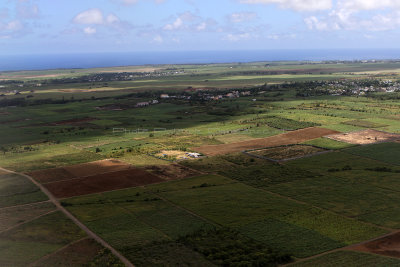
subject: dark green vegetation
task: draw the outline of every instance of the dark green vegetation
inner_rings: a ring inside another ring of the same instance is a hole
[[[400,165],[400,143],[383,143],[377,144],[372,145],[355,147],[350,149],[346,149],[345,152],[377,160],[387,163],[396,165]],[[369,166],[372,167],[374,166]]]
[[[48,254],[49,254],[73,241],[78,240],[86,235],[68,219],[64,215],[59,212],[54,212],[22,225],[4,232],[0,233],[0,264],[6,266],[25,266],[29,263],[33,262]]]
[[[0,167],[24,172],[113,158],[138,166],[171,164],[155,156],[172,150],[185,156],[199,146],[243,141],[266,137],[293,130],[319,126],[342,132],[371,128],[400,134],[399,62],[353,63],[260,63],[247,64],[188,65],[132,67],[109,69],[4,73],[0,89]],[[197,266],[273,266],[371,239],[400,228],[399,142],[356,146],[322,137],[304,143],[323,149],[307,150],[310,146],[294,145],[295,150],[276,149],[271,152],[276,159],[307,155],[328,149],[334,152],[293,160],[279,164],[240,153],[186,160],[178,163],[206,173],[199,176],[142,187],[63,199],[61,203],[89,228],[138,266],[192,265]],[[0,173],[0,233],[0,265],[19,265],[50,266],[65,262],[74,265],[99,266],[120,266],[115,257],[84,234],[49,203],[44,195],[23,176]],[[359,252],[339,251],[301,262],[298,266],[361,266],[399,266],[399,260]],[[369,92],[359,91],[367,87],[377,89]],[[56,75],[52,79],[43,75]]]
[[[358,252],[348,251],[340,251],[321,256],[310,260],[299,263],[295,263],[290,265],[292,267],[313,267],[317,266],[336,267],[356,267],[360,266],[373,267],[400,266],[400,261],[396,259],[387,257],[380,256],[372,254]]]
[[[10,173],[0,174],[0,208],[11,206],[36,202],[47,200],[47,198],[40,190],[40,189],[31,182],[25,177],[18,174]]]

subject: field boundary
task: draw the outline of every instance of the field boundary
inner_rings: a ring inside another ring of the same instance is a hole
[[[268,147],[246,150],[242,151],[243,154],[253,157],[261,159],[263,159],[276,163],[280,163],[298,159],[310,157],[323,154],[329,153],[334,151],[335,150],[328,149],[313,145],[305,144],[291,144],[287,145],[284,145]],[[267,149],[283,147],[288,147],[295,146],[297,145],[306,146],[315,147],[313,148],[323,149],[324,151],[314,153],[301,156],[293,157],[280,160],[277,160],[263,156],[257,155],[250,153],[249,152]]]
[[[38,187],[42,192],[46,194],[49,199],[57,208],[59,210],[65,214],[69,218],[82,230],[90,237],[94,239],[102,245],[107,248],[117,257],[128,267],[135,267],[131,262],[99,236],[93,232],[73,215],[63,207],[57,199],[43,186],[31,177],[23,173],[19,173],[5,169],[0,166],[0,170],[10,173],[18,174],[28,179]]]

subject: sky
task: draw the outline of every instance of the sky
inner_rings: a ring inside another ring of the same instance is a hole
[[[164,51],[235,50],[301,49],[330,49],[334,48],[353,49],[369,48],[374,49],[399,48],[400,38],[400,0],[0,0],[0,55],[66,53],[111,52]]]

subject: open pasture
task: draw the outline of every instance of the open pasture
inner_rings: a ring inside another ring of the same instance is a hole
[[[209,156],[219,155],[243,151],[245,150],[258,149],[268,147],[293,144],[299,143],[318,138],[324,136],[336,133],[338,132],[332,130],[321,128],[315,127],[311,127],[313,128],[308,128],[294,131],[270,137],[251,140],[234,143],[217,145],[209,145],[198,147],[193,148],[193,150],[198,151],[205,154]]]

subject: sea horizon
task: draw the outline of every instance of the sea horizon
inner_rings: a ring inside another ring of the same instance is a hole
[[[329,61],[333,60],[342,61],[371,60],[396,60],[400,59],[400,49],[272,49],[268,50],[249,50],[213,51],[167,51],[123,52],[82,53],[48,54],[0,55],[0,71],[44,70],[57,69],[76,69],[95,68],[148,65],[179,64],[207,64],[230,63],[262,62],[297,61]]]

